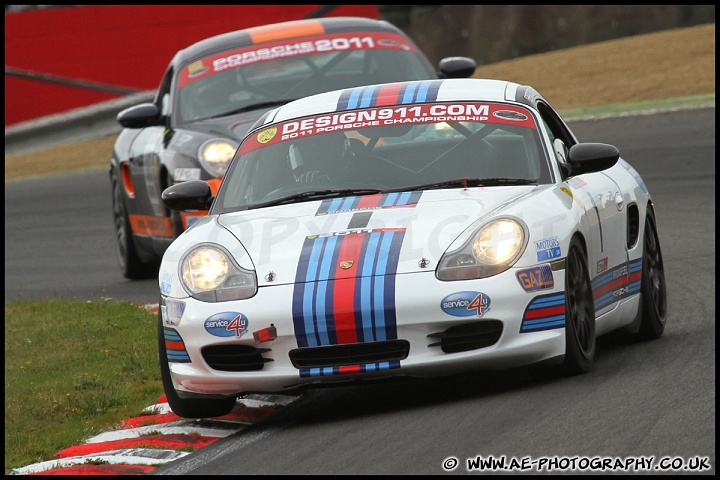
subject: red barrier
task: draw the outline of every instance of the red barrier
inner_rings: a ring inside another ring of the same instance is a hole
[[[5,67],[57,77],[140,90],[151,90],[157,87],[168,63],[177,51],[201,39],[226,32],[269,23],[300,19],[326,6],[319,5],[101,5],[42,8],[5,13]],[[5,126],[114,99],[121,95],[92,89],[9,75],[5,73]],[[377,5],[339,5],[323,16],[357,16],[379,18]]]

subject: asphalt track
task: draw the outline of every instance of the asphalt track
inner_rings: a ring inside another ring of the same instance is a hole
[[[433,380],[314,390],[265,421],[227,437],[156,470],[154,474],[404,474],[489,473],[468,468],[468,460],[490,457],[555,467],[540,473],[569,473],[562,466],[583,465],[596,458],[615,468],[622,459],[629,469],[596,470],[592,473],[715,474],[715,108],[705,108],[570,123],[580,140],[613,143],[642,176],[655,201],[669,293],[669,320],[662,339],[637,345],[614,338],[601,339],[593,373],[565,379],[544,371],[523,370],[498,373],[478,373]],[[113,299],[135,303],[157,303],[157,281],[130,282],[119,274],[116,263],[108,176],[106,169],[6,183],[5,249],[5,300],[50,298]],[[459,464],[448,472],[442,465],[453,456]],[[661,469],[672,462],[686,470]],[[640,460],[648,460],[649,469],[637,469]],[[711,465],[709,471],[692,468],[697,465]],[[529,473],[521,468],[512,473]]]

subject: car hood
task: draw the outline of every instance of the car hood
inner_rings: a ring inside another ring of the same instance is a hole
[[[184,126],[181,128],[207,134],[210,136],[217,136],[230,138],[240,142],[258,119],[269,110],[265,108],[237,114],[208,119],[196,122]]]
[[[536,186],[461,189],[373,195],[305,202],[220,215],[217,221],[242,243],[253,262],[260,285],[291,283],[297,281],[327,280],[348,277],[363,277],[382,274],[433,271],[445,250],[458,248],[475,229],[469,227],[478,225],[502,206],[517,202],[519,198],[529,195]]]

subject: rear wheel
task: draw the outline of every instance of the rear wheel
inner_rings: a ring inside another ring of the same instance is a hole
[[[644,340],[656,339],[662,336],[666,324],[667,306],[666,286],[663,263],[653,210],[648,209],[646,218],[643,245],[641,288],[641,299],[642,317],[637,339]]]
[[[118,262],[122,275],[126,278],[134,280],[150,278],[157,275],[158,271],[158,266],[157,262],[145,263],[140,259],[132,238],[132,231],[125,205],[120,180],[115,172],[111,175],[112,193],[112,207],[117,246],[117,256]]]
[[[591,283],[584,252],[580,242],[577,238],[573,238],[570,245],[566,261],[565,285],[566,295],[565,303],[566,341],[566,350],[563,368],[569,374],[573,375],[588,372],[592,367],[596,349],[596,331],[594,302]]]
[[[200,399],[196,398],[188,399],[180,398],[173,385],[168,362],[162,317],[162,313],[158,312],[158,349],[162,383],[167,401],[171,409],[176,415],[186,418],[207,418],[223,416],[231,412],[236,404],[236,397],[217,399],[213,398],[205,399]]]

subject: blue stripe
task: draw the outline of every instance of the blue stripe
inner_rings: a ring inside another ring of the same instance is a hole
[[[349,109],[352,109],[357,108],[363,89],[361,88],[356,88],[351,91],[351,92],[346,105]]]
[[[302,307],[303,330],[307,340],[307,346],[318,346],[318,341],[314,333],[313,310],[313,298],[316,296],[314,291],[317,286],[316,282],[306,283],[306,287],[304,293]]]
[[[421,102],[425,102],[427,99],[427,95],[432,82],[429,81],[423,81],[425,82],[421,82],[417,92],[416,101]]]
[[[524,328],[533,328],[538,326],[547,325],[563,325],[565,322],[565,317],[566,316],[562,315],[549,316],[551,317],[540,318],[529,320],[525,320],[524,324]]]
[[[396,205],[408,205],[411,196],[411,192],[401,192],[399,196]]]
[[[374,282],[373,276],[376,266],[380,242],[382,235],[381,233],[376,232],[369,235],[367,247],[363,260],[362,271],[363,278],[361,284],[361,296],[363,328],[369,330],[369,336],[373,341],[377,340],[374,329],[376,313],[373,307],[375,301]]]
[[[395,200],[399,195],[399,193],[389,193],[384,196],[385,197],[381,199],[380,204],[381,207],[385,207],[394,205],[395,201]]]
[[[337,211],[340,207],[342,200],[341,198],[335,198],[330,201],[328,206],[327,207],[327,212],[333,212]]]
[[[324,367],[322,368],[306,368],[300,369],[300,378],[317,377],[339,375],[340,371],[339,367]],[[400,368],[400,361],[394,360],[387,362],[381,362],[357,365],[360,367],[360,373],[365,372],[377,372],[390,370]]]
[[[385,321],[384,292],[385,276],[374,276],[372,278],[374,297],[375,326],[376,340],[379,341],[387,340],[385,328],[386,328]]]
[[[414,101],[415,92],[417,87],[418,82],[410,82],[405,91],[403,95],[400,103],[404,104],[411,103]]]
[[[373,95],[376,87],[365,87],[361,100],[359,107],[362,108],[366,108],[371,106],[374,104],[373,99]]]
[[[319,341],[320,345],[330,345],[330,340],[328,336],[328,324],[330,323],[326,314],[326,310],[332,312],[332,305],[327,306],[325,302],[329,302],[331,297],[328,297],[326,292],[328,287],[328,281],[320,281],[317,286],[316,305],[316,327],[315,327],[319,337]]]
[[[314,313],[315,307],[316,290],[318,286],[316,282],[320,269],[320,261],[324,246],[327,242],[323,239],[316,239],[313,243],[308,264],[305,280],[306,284],[302,301],[302,305],[303,329],[307,339],[308,346],[318,346],[320,343],[316,334]]]
[[[326,254],[323,255],[319,273],[318,280],[325,280],[329,279],[333,269],[332,256],[333,258],[332,252],[336,251],[336,245],[338,241],[338,237],[328,237],[325,241],[325,245],[324,252],[330,252],[330,255]]]
[[[340,209],[341,210],[350,210],[353,208],[353,204],[357,201],[357,197],[346,197],[342,202]]]
[[[534,302],[528,307],[528,310],[535,310],[547,308],[552,306],[556,306],[564,304],[564,298],[559,299],[554,299],[550,301]]]
[[[179,351],[167,350],[165,351],[168,362],[181,363],[191,363],[188,355],[186,351],[183,350]]]
[[[373,333],[372,290],[372,272],[373,262],[376,255],[379,236],[379,233],[371,233],[365,237],[360,257],[363,261],[359,266],[359,284],[356,291],[356,296],[355,300],[356,310],[360,315],[362,330],[362,335],[358,336],[360,341],[367,342],[375,340]]]

